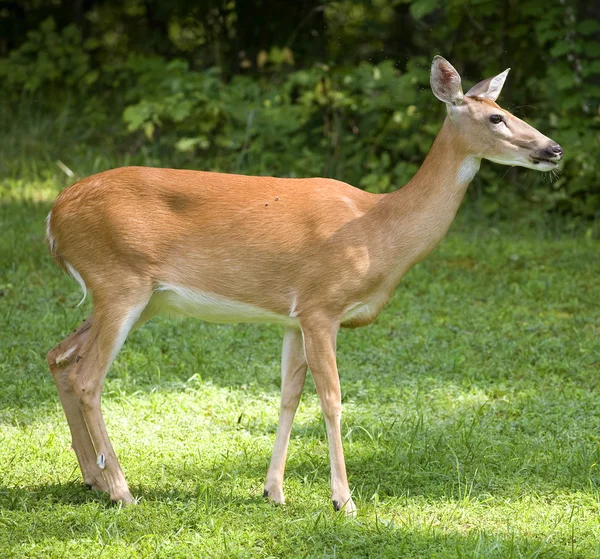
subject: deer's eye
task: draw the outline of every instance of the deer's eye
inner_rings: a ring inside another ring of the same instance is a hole
[[[492,115],[491,115],[489,119],[491,123],[496,124],[502,123],[504,119],[502,115],[496,114]]]

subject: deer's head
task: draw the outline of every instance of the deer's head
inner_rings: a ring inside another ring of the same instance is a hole
[[[461,77],[452,65],[440,55],[433,59],[430,81],[432,90],[435,96],[446,104],[449,119],[456,129],[466,150],[473,156],[490,160],[505,165],[514,165],[542,171],[548,171],[554,168],[562,158],[563,151],[560,145],[542,134],[534,128],[502,108],[495,102],[501,91],[509,71],[508,69],[494,77],[482,81],[471,88],[465,95],[462,91]]]

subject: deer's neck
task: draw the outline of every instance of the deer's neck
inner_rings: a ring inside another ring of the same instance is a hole
[[[468,186],[479,169],[480,159],[470,155],[453,123],[447,118],[423,164],[410,182],[399,190],[386,196],[380,203],[380,219],[387,229],[383,234],[387,241],[385,245],[406,269],[422,259],[439,243],[446,233],[455,217]]]

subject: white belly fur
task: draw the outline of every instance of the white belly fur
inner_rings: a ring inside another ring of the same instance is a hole
[[[291,316],[282,315],[251,305],[208,292],[199,291],[180,286],[167,284],[159,284],[149,304],[153,312],[173,316],[198,318],[209,322],[220,323],[252,322],[257,323],[274,323],[289,326],[298,326],[299,324],[292,306]],[[353,304],[348,307],[341,322],[349,320],[372,316],[377,307],[375,300],[367,303],[359,302]]]
[[[210,322],[223,323],[246,322],[258,322],[277,323],[287,325],[298,325],[297,319],[288,316],[282,315],[251,305],[230,299],[213,293],[199,291],[175,285],[161,284],[156,290],[151,300],[150,304],[155,312],[162,313],[173,316],[194,317]]]
[[[342,323],[354,320],[371,319],[376,313],[375,309],[377,308],[374,303],[370,302],[368,303],[358,302],[353,304],[347,308],[343,318]]]

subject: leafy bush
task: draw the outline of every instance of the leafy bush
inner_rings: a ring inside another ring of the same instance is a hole
[[[429,79],[428,72],[418,68],[401,74],[389,60],[376,65],[365,63],[353,68],[332,68],[322,65],[288,74],[279,83],[263,77],[235,76],[227,85],[223,84],[215,70],[194,72],[181,60],[159,62],[155,59],[147,72],[140,72],[128,92],[129,104],[123,114],[129,132],[143,133],[148,141],[158,142],[165,150],[175,149],[188,155],[189,159],[210,161],[213,168],[263,174],[268,173],[287,176],[321,175],[342,177],[360,186],[378,191],[386,191],[410,179],[434,135],[436,126],[421,126],[422,114],[417,107],[417,88],[425,86]]]
[[[3,83],[3,93],[14,100],[24,93],[33,94],[39,93],[48,96],[58,96],[66,90],[75,89],[80,93],[85,95],[90,87],[98,79],[99,71],[90,67],[89,44],[84,44],[80,32],[75,25],[70,25],[58,32],[53,18],[48,18],[35,30],[29,32],[25,41],[19,48],[12,51],[7,58],[0,59],[0,79]]]
[[[522,0],[517,10],[501,3],[425,0],[358,2],[316,2],[306,17],[322,17],[328,25],[326,37],[319,39],[331,55],[307,55],[309,38],[299,45],[295,27],[287,44],[247,45],[249,50],[234,51],[238,35],[257,42],[255,23],[236,19],[237,2],[224,3],[218,30],[214,11],[193,23],[185,11],[188,2],[182,0],[160,13],[168,19],[158,40],[156,18],[136,0],[123,4],[98,4],[86,15],[93,24],[84,34],[75,23],[60,28],[48,17],[0,62],[0,91],[11,113],[28,115],[27,102],[64,123],[66,109],[74,116],[60,145],[47,136],[46,159],[91,160],[90,150],[115,157],[96,159],[89,171],[98,171],[99,161],[119,163],[136,162],[279,176],[332,176],[378,193],[392,190],[407,182],[419,167],[440,125],[444,110],[428,90],[430,57],[441,50],[473,82],[515,65],[500,103],[562,144],[566,155],[562,174],[551,183],[537,175],[484,165],[470,193],[483,213],[510,217],[517,206],[595,219],[600,203],[600,42],[600,26],[592,10],[570,0],[549,5],[538,0]],[[17,147],[32,142],[13,138],[3,146],[8,173]],[[12,136],[33,128],[15,124],[7,117]],[[398,63],[390,59],[400,49],[411,54]],[[406,36],[398,37],[394,26],[400,26]]]

